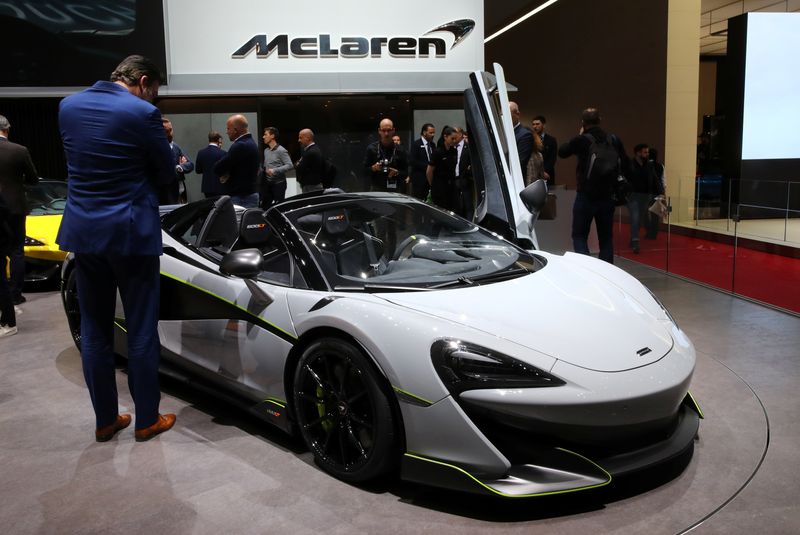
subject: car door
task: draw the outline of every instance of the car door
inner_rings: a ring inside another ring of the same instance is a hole
[[[509,107],[508,91],[502,67],[494,63],[494,74],[478,71],[470,74],[470,86],[464,92],[465,113],[469,137],[470,156],[478,194],[477,223],[527,248],[538,247],[530,213],[520,198],[520,194],[524,187],[523,172],[520,165]]]
[[[161,266],[161,318],[159,325],[162,346],[167,350],[166,357],[178,364],[192,364],[207,371],[207,376],[254,396],[267,394],[283,397],[283,363],[296,338],[289,313],[287,294],[291,290],[292,270],[291,259],[271,264],[273,271],[265,271],[253,282],[223,274],[219,268],[226,251],[237,245],[239,224],[232,206],[222,202],[216,214],[210,212],[203,224],[196,222],[188,227],[201,229],[195,233],[177,231],[165,236],[165,251]],[[285,245],[275,236],[278,246],[262,244],[271,259],[278,258]],[[269,304],[255,298],[249,284],[255,284],[270,297]],[[227,238],[231,232],[237,232],[234,241]]]

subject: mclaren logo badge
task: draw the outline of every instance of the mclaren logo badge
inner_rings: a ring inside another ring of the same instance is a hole
[[[278,34],[269,39],[267,34],[256,34],[230,56],[234,59],[244,59],[254,50],[257,58],[267,58],[277,51],[277,58],[287,58],[291,56],[299,58],[363,58],[368,56],[379,58],[388,52],[389,56],[400,58],[426,58],[431,57],[444,58],[447,54],[446,42],[443,38],[428,35],[444,32],[453,33],[454,39],[451,50],[465,40],[475,27],[475,21],[468,19],[461,19],[438,26],[419,37],[352,36],[342,37],[336,44],[330,34],[320,34],[315,37],[298,37],[292,38],[287,34]]]

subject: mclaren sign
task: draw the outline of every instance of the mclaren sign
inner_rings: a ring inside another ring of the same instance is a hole
[[[365,93],[458,92],[468,86],[468,73],[484,68],[483,0],[463,0],[436,3],[429,0],[405,0],[401,3],[370,0],[338,0],[332,3],[313,0],[294,0],[277,10],[277,2],[260,0],[170,0],[163,2],[166,28],[168,82],[165,94],[183,95],[308,94]]]
[[[454,40],[450,48],[454,48],[470,35],[475,26],[475,21],[468,19],[461,19],[438,26],[419,37],[351,36],[343,37],[337,41],[329,34],[321,34],[316,37],[298,37],[292,38],[287,34],[279,34],[269,39],[267,34],[256,34],[230,55],[234,59],[243,59],[254,51],[257,58],[267,58],[277,51],[277,57],[284,59],[291,56],[299,58],[363,58],[367,57],[380,58],[385,54],[399,58],[426,58],[430,57],[445,58],[447,54],[447,44],[444,38],[428,35],[448,32],[453,35]]]

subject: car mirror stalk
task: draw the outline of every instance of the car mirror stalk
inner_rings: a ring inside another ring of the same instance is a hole
[[[220,270],[223,274],[244,279],[244,281],[256,303],[261,306],[269,306],[275,299],[271,296],[258,285],[255,280],[261,271],[262,257],[261,251],[255,248],[232,251],[224,256],[221,263]]]

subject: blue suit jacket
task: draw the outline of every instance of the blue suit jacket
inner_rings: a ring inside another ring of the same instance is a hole
[[[175,181],[175,170],[159,110],[149,103],[133,95],[126,88],[111,82],[99,81],[92,87],[63,99],[59,107],[59,125],[67,161],[68,175],[68,199],[56,242],[62,250],[88,254],[159,255],[162,250],[157,190],[159,186]]]
[[[214,166],[227,152],[213,144],[209,144],[208,146],[198,151],[197,157],[195,163],[195,169],[198,174],[202,174],[202,182],[201,191],[205,194],[210,196],[224,194],[224,186],[220,183],[218,175],[214,171]]]
[[[260,157],[258,147],[249,132],[235,140],[231,145],[229,151],[214,165],[214,170],[219,176],[228,175],[229,179],[224,185],[226,194],[237,196],[249,195],[257,191],[258,179],[258,173],[260,166]]]
[[[180,197],[179,181],[185,181],[185,174],[194,170],[194,165],[188,157],[177,143],[172,142],[171,146],[172,160],[173,166],[175,170],[175,180],[170,184],[161,187],[159,193],[159,204],[178,204]],[[186,157],[188,162],[181,164],[180,162],[181,157]]]
[[[524,177],[527,171],[527,167],[533,151],[534,143],[532,131],[526,127],[519,124],[514,128],[515,139],[517,146],[520,162],[522,172]]]

